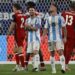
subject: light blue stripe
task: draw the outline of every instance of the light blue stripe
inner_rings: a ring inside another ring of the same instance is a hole
[[[49,20],[47,20],[48,28],[48,40],[50,40],[50,27]]]
[[[30,31],[30,36],[29,36],[30,38],[30,42],[34,41],[33,40],[33,33],[34,32]]]
[[[56,32],[55,25],[56,27],[55,23],[56,25],[55,21],[55,17],[52,17],[52,28],[53,40],[54,42],[56,39]]]
[[[61,24],[62,21],[60,17],[58,19],[58,24],[59,28],[57,29],[59,29],[59,33],[60,39],[62,39],[62,35],[61,32],[62,24],[61,26],[62,22]]]
[[[41,24],[41,22],[38,17],[37,17],[35,21],[35,27],[40,28],[41,28],[40,22]]]
[[[50,40],[50,25],[48,28],[48,40]]]
[[[40,41],[38,36],[35,31],[35,39],[36,41]]]

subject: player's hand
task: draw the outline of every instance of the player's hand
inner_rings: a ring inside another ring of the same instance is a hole
[[[66,43],[67,42],[67,38],[63,38],[63,42]]]

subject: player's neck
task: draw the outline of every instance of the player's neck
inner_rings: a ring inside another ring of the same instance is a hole
[[[54,12],[54,13],[50,15],[55,16],[57,15],[57,12]]]

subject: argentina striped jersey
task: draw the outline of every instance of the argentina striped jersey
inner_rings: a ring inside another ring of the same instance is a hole
[[[37,41],[40,42],[40,31],[41,23],[41,19],[39,17],[31,18],[31,17],[27,19],[26,22],[27,24],[37,28],[39,30],[35,31],[28,31],[28,42],[33,42]]]
[[[52,41],[61,41],[62,39],[62,27],[65,27],[66,26],[65,21],[63,17],[59,15],[55,15],[57,16],[50,16],[46,19],[45,28],[48,28],[48,38],[49,42]]]

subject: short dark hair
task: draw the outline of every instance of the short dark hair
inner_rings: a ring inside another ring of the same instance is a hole
[[[75,1],[71,1],[70,4],[70,8],[75,9]]]
[[[26,3],[28,4],[26,4],[27,6],[28,11],[29,9],[30,8],[34,8],[35,9],[36,4],[34,2],[30,1]]]
[[[17,10],[21,10],[22,9],[20,5],[21,4],[15,3],[13,5]]]

